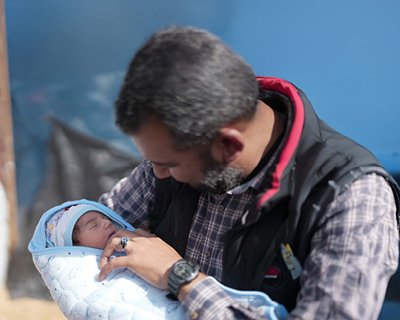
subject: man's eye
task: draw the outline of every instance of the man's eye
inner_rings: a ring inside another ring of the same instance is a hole
[[[89,229],[91,230],[96,228],[97,227],[97,223],[93,224],[92,224]]]

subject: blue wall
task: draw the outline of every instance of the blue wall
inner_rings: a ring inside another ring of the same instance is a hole
[[[187,24],[205,28],[217,34],[252,65],[257,74],[284,77],[304,89],[322,118],[341,131],[375,152],[389,170],[400,172],[400,130],[398,124],[400,117],[400,99],[397,86],[400,72],[400,18],[400,2],[395,0],[280,1],[262,0],[243,1],[239,0],[149,0],[145,1],[133,0],[75,0],[65,1],[43,0],[5,0],[8,37],[9,63],[13,104],[18,186],[18,197],[22,207],[31,203],[46,166],[45,155],[49,128],[45,115],[54,114],[79,129],[109,141],[135,154],[135,149],[127,138],[117,131],[113,123],[112,106],[128,62],[139,45],[154,31],[169,24]]]

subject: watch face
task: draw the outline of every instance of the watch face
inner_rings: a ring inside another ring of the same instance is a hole
[[[177,276],[184,279],[192,277],[190,276],[192,275],[197,275],[198,271],[198,267],[189,261],[182,260],[174,265],[173,271],[175,274]]]
[[[199,266],[195,263],[183,259],[178,261],[174,264],[168,277],[168,287],[170,291],[174,296],[178,295],[180,288],[183,284],[188,283],[195,279],[199,273]]]

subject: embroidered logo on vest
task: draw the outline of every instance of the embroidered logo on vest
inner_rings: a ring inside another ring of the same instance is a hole
[[[281,274],[281,272],[278,267],[274,266],[270,266],[272,267],[269,267],[264,277],[266,279],[277,279]]]

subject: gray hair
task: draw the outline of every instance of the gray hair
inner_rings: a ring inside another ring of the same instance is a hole
[[[176,147],[180,149],[184,149],[196,145],[207,145],[222,126],[235,120],[252,117],[255,113],[258,97],[258,86],[256,78],[250,66],[244,62],[242,58],[231,51],[220,39],[206,31],[188,27],[170,27],[154,34],[134,56],[128,70],[118,98],[115,105],[116,117],[116,123],[123,132],[132,135],[139,130],[148,118],[154,116],[164,123],[174,138]]]

